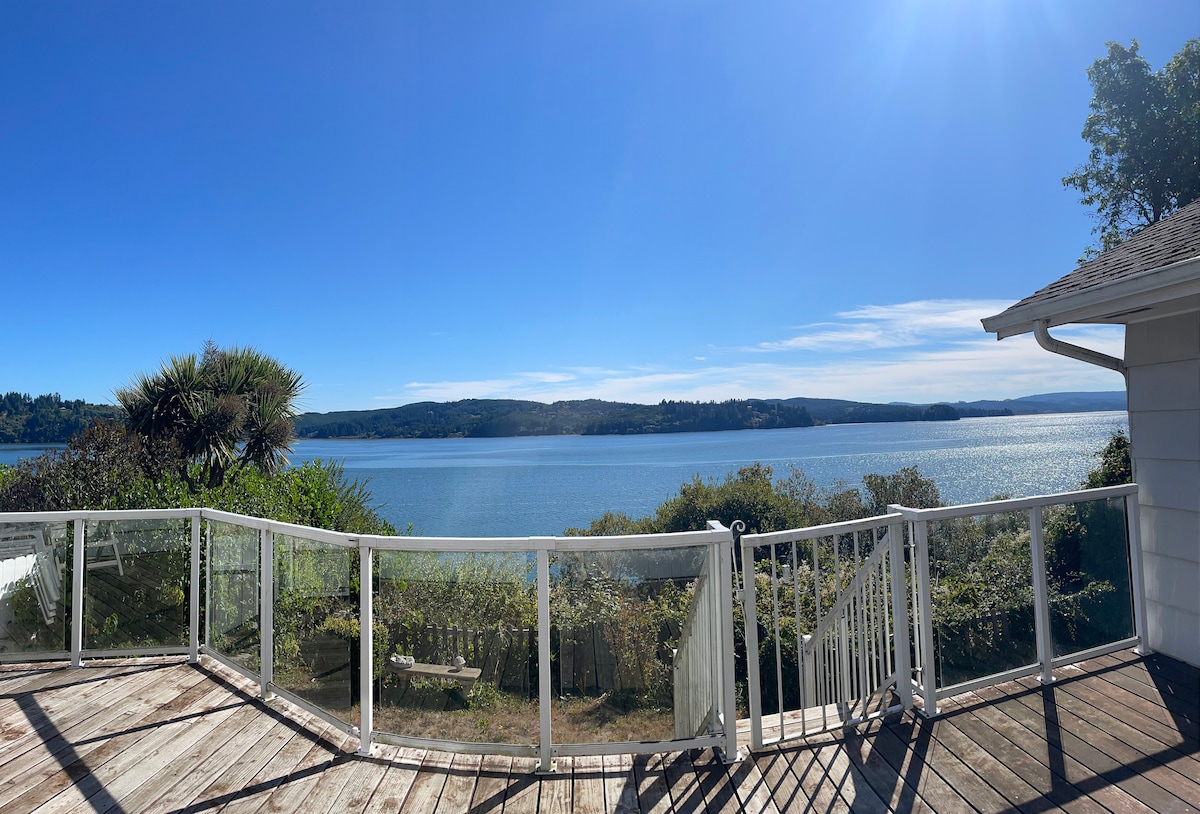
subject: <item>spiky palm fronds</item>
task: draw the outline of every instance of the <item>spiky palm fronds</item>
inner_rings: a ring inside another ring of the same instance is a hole
[[[128,387],[116,391],[117,400],[126,411],[129,429],[156,444],[177,445],[186,477],[188,464],[199,464],[201,481],[213,487],[223,482],[228,474],[247,464],[273,474],[286,466],[293,436],[296,402],[305,388],[301,376],[271,357],[252,348],[221,349],[209,343],[199,359],[194,355],[173,356],[153,375],[139,374]]]

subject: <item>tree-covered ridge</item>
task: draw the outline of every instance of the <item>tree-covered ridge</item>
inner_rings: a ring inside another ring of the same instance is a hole
[[[546,404],[532,401],[472,399],[445,403],[423,402],[390,409],[300,415],[296,423],[296,435],[302,438],[406,438],[501,437],[572,434],[591,435],[667,433],[802,427],[833,423],[950,420],[959,418],[959,411],[948,405],[871,404],[847,401],[802,398],[708,402],[663,401],[653,406],[596,400],[562,401]]]
[[[28,394],[8,391],[0,401],[0,443],[64,443],[72,436],[83,431],[96,419],[117,419],[121,417],[121,411],[117,406],[89,404],[81,400],[63,400],[58,393],[32,397]]]

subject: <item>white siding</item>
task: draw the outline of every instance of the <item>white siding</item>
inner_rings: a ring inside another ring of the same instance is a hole
[[[1141,527],[1146,582],[1148,645],[1152,648],[1200,667],[1200,314],[1192,313],[1128,326],[1126,333],[1126,362],[1128,366],[1129,412],[1135,477],[1140,485]]]

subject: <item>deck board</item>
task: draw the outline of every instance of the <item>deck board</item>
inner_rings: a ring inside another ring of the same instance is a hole
[[[1169,659],[1123,651],[1055,671],[1056,682],[1046,687],[1031,678],[943,700],[943,715],[931,721],[909,713],[772,747],[728,765],[712,750],[630,756],[560,757],[557,775],[536,775],[536,759],[459,755],[378,744],[369,759],[356,755],[357,739],[279,700],[266,704],[255,697],[255,684],[214,664],[191,666],[178,659],[108,660],[75,671],[64,666],[0,665],[0,809],[9,812],[253,812],[294,811],[549,814],[553,812],[792,812],[905,812],[1006,811],[1032,814],[1155,811],[1200,813],[1200,671]]]

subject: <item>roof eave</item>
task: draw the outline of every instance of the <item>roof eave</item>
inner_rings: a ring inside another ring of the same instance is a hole
[[[984,330],[995,334],[1001,339],[1033,331],[1035,321],[1045,321],[1049,327],[1072,323],[1092,323],[1103,322],[1123,324],[1140,321],[1133,316],[1162,303],[1192,297],[1200,297],[1200,255],[1158,268],[1075,292],[1010,308],[1002,313],[982,319]]]

